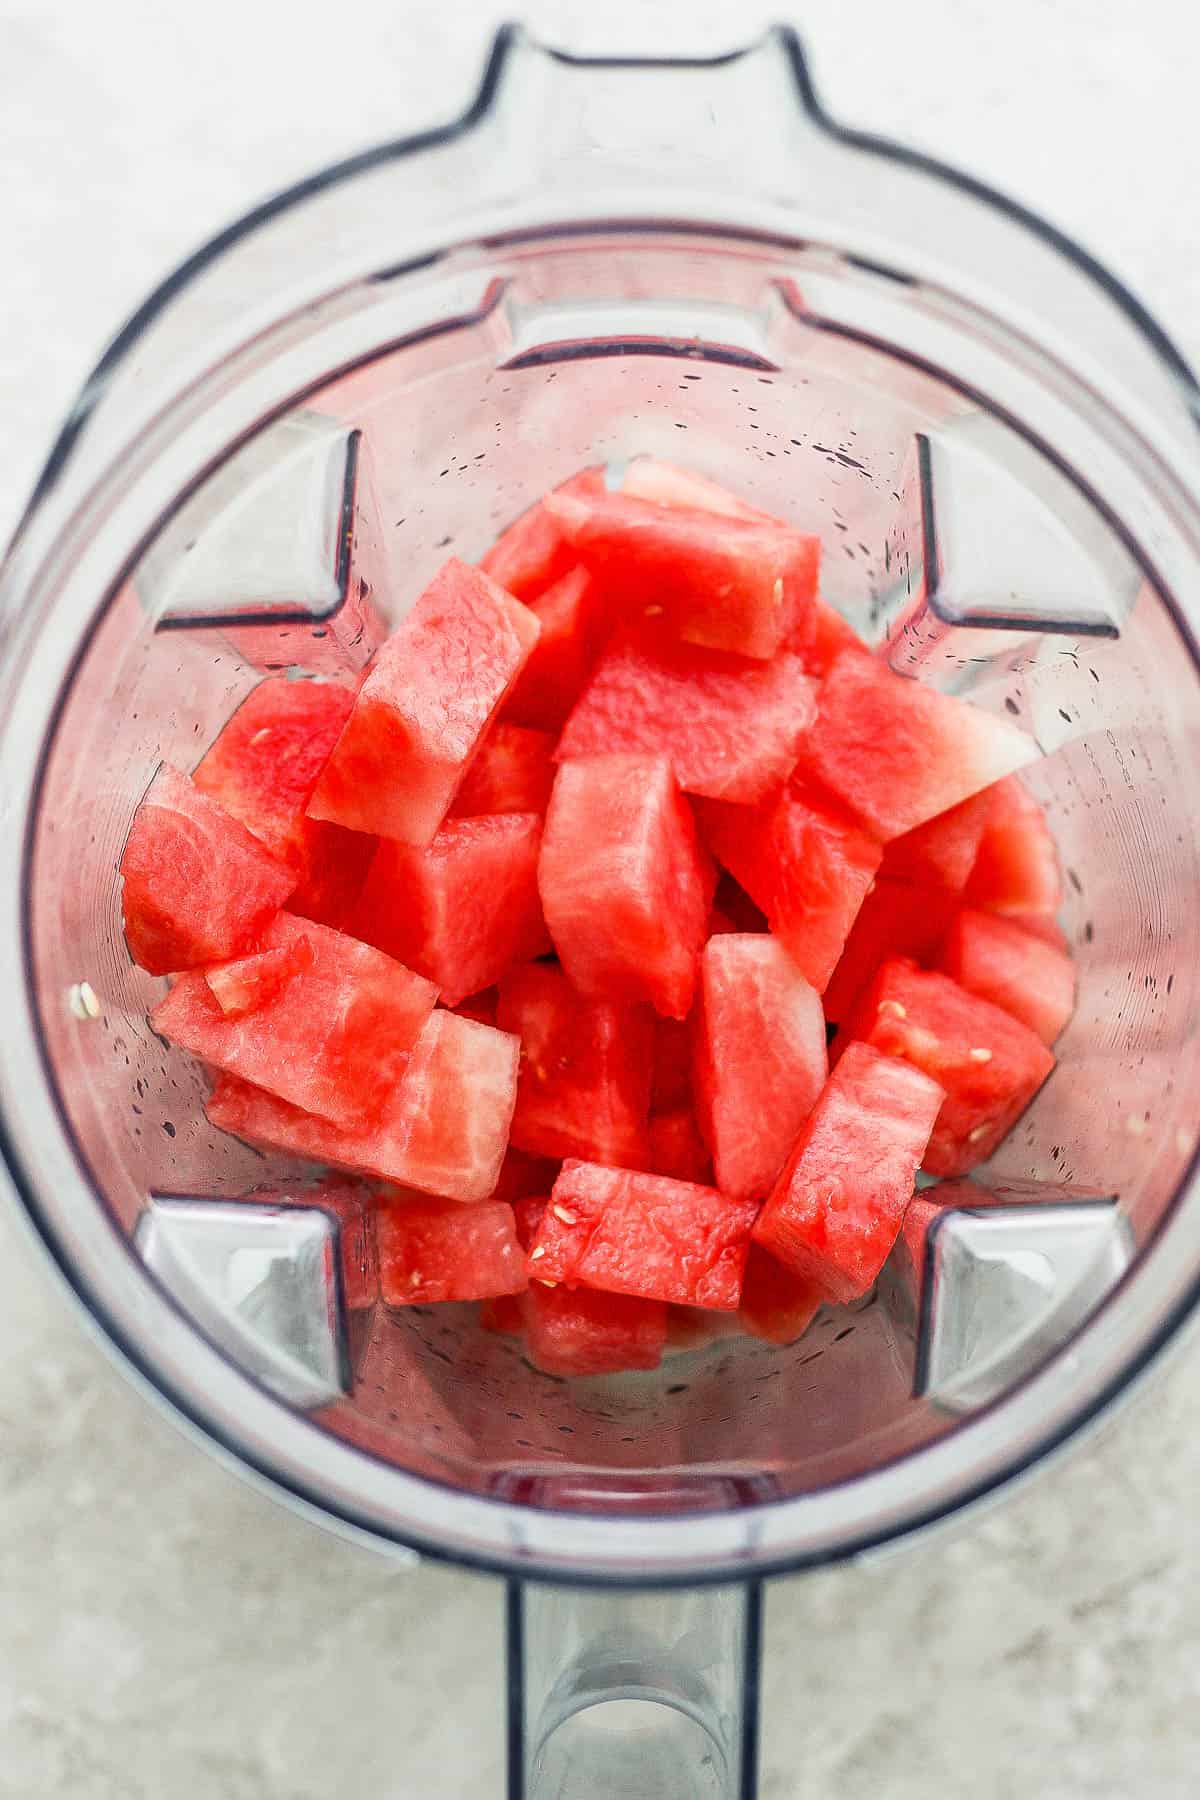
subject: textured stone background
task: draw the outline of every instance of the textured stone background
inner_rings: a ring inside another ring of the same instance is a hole
[[[408,1573],[314,1533],[180,1441],[110,1369],[0,1212],[0,1800],[404,1800],[428,1793],[491,1800],[501,1792],[499,1589],[433,1565]],[[763,1800],[922,1800],[971,1794],[977,1800],[1182,1800],[1200,1790],[1200,1564],[1195,1495],[1200,1473],[1200,1366],[1195,1348],[1181,1353],[1106,1434],[959,1536],[879,1565],[775,1585],[769,1603]],[[168,0],[0,0],[0,538],[10,529],[58,419],[107,336],[155,278],[248,201],[371,138],[432,123],[457,108],[471,87],[494,10],[489,0],[343,0],[325,10],[221,0],[191,10]],[[1200,147],[1194,86],[1200,15],[1171,1],[910,0],[904,5],[815,0],[797,11],[827,101],[841,117],[911,138],[1003,184],[1088,241],[1146,296],[1193,359],[1200,362]],[[530,0],[523,12],[547,34],[586,48],[717,48],[745,36],[764,14],[757,7],[612,0],[603,9]]]

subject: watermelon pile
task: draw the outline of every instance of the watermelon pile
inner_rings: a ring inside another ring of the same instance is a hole
[[[665,1353],[738,1330],[781,1344],[798,1339],[821,1307],[866,1295],[904,1229],[918,1172],[956,1179],[990,1156],[1055,1066],[1051,1047],[1074,1008],[1074,971],[1055,917],[1062,895],[1054,842],[1020,775],[1037,747],[1009,721],[894,675],[818,594],[819,542],[694,474],[642,457],[615,488],[587,469],[523,514],[476,566],[449,559],[354,684],[274,676],[258,684],[192,771],[162,767],[136,813],[122,860],[125,937],[134,960],[171,982],[150,1023],[211,1070],[210,1122],[245,1140],[346,1172],[369,1199],[386,1304],[477,1303],[484,1326],[517,1337],[531,1362],[559,1377],[653,1369]]]

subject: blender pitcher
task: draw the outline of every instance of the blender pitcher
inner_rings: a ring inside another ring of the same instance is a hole
[[[511,1795],[752,1795],[762,1578],[870,1551],[993,1494],[1099,1415],[1192,1313],[1200,1274],[1200,1196],[1196,1193],[1200,690],[1200,460],[1194,379],[1142,307],[1074,244],[981,184],[826,117],[788,31],[708,62],[583,61],[506,30],[497,39],[476,101],[456,124],[357,156],[261,206],[178,269],[110,346],[62,430],[0,573],[0,809],[11,851],[0,868],[0,1111],[4,1159],[31,1230],[128,1369],[205,1440],[326,1524],[507,1576]],[[683,462],[823,538],[823,591],[897,672],[1017,716],[1045,753],[1029,777],[1059,843],[1080,999],[1048,1085],[984,1170],[936,1196],[927,1232],[856,1309],[831,1309],[790,1349],[734,1337],[678,1350],[657,1373],[564,1382],[540,1373],[464,1308],[381,1307],[369,1225],[354,1187],[313,1190],[299,1164],[257,1153],[207,1125],[201,1072],[146,1024],[162,985],[132,965],[123,942],[118,862],[134,808],[162,758],[189,769],[265,670],[307,679],[359,668],[449,553],[471,560],[533,499],[586,463],[619,467],[642,451]]]

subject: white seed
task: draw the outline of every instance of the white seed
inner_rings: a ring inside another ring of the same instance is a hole
[[[539,1245],[534,1248],[530,1254],[530,1261],[537,1260],[545,1256],[546,1252],[545,1246]]]
[[[569,1226],[577,1224],[577,1215],[558,1204],[554,1204],[552,1208],[553,1213],[560,1221]]]
[[[68,1004],[73,1016],[81,1020],[94,1020],[101,1015],[101,1006],[98,998],[90,984],[86,980],[75,984],[70,989],[68,995]]]
[[[988,1124],[982,1124],[973,1128],[968,1134],[968,1142],[973,1143],[977,1142],[985,1136],[990,1128]]]
[[[971,1061],[981,1064],[984,1064],[992,1060],[993,1053],[990,1048],[982,1047],[975,1047],[970,1050],[969,1055]]]
[[[889,999],[881,1002],[878,1008],[878,1014],[889,1013],[902,1020],[907,1017],[907,1009],[902,1003]]]

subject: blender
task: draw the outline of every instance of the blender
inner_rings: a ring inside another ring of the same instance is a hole
[[[268,202],[193,257],[148,300],[104,356],[63,427],[0,572],[0,805],[12,851],[0,871],[0,956],[9,1009],[0,1050],[0,1147],[28,1227],[123,1361],[181,1422],[325,1525],[498,1572],[507,1582],[511,1795],[752,1796],[763,1579],[899,1541],[1005,1488],[1124,1394],[1195,1308],[1200,1255],[1195,1159],[1198,812],[1185,798],[1200,731],[1198,390],[1180,356],[1139,304],[1075,245],[981,184],[826,117],[789,31],[709,62],[583,61],[508,29],[497,38],[475,103],[445,130],[379,146]],[[524,506],[579,468],[650,453],[686,464],[823,538],[823,591],[895,671],[1019,719],[1045,753],[1029,777],[1059,843],[1080,999],[1049,1084],[987,1166],[948,1195],[914,1254],[897,1256],[864,1304],[826,1313],[788,1349],[733,1337],[678,1353],[658,1373],[566,1383],[537,1371],[463,1309],[382,1308],[368,1222],[354,1188],[313,1188],[302,1166],[252,1151],[206,1124],[203,1076],[146,1024],[162,985],[132,966],[123,943],[118,865],[133,811],[160,761],[192,767],[238,702],[267,671],[307,680],[357,670],[450,553],[473,561]]]

